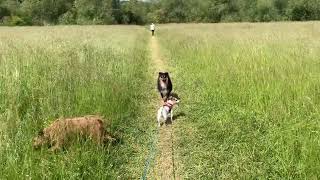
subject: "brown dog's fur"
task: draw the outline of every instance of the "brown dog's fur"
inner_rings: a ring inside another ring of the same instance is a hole
[[[114,141],[115,139],[108,134],[105,130],[103,121],[100,116],[84,116],[86,117],[81,117],[62,119],[58,119],[52,123],[49,127],[45,128],[41,131],[40,131],[38,136],[34,138],[33,143],[33,148],[38,148],[44,145],[50,145],[52,151],[59,149],[64,146],[67,142],[71,140],[72,137],[77,136],[83,136],[88,137],[94,140],[97,144],[101,144],[107,141]]]

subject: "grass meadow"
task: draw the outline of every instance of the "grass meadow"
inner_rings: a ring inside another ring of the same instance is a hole
[[[234,24],[173,24],[160,26],[157,33],[163,55],[169,62],[174,80],[174,89],[180,94],[182,101],[178,111],[186,115],[178,119],[175,125],[175,136],[178,140],[175,146],[176,157],[180,167],[178,170],[181,176],[187,179],[320,179],[320,44],[320,22],[308,22],[306,23],[268,23],[252,24],[248,23]]]
[[[149,139],[154,124],[142,109],[141,104],[148,102],[149,95],[145,93],[154,87],[146,70],[149,66],[148,38],[143,28],[136,26],[58,26],[54,27],[18,27],[14,28],[0,27],[0,160],[0,179],[132,179],[136,179],[140,177],[147,154]],[[101,114],[111,125],[106,128],[121,139],[120,143],[114,146],[98,147],[89,141],[77,143],[63,151],[55,153],[48,152],[45,148],[38,151],[32,150],[32,139],[38,131],[60,117],[72,117],[92,114]]]
[[[320,179],[320,22],[307,22],[305,23],[251,23],[221,24],[174,24],[160,25],[157,29],[156,36],[162,58],[169,67],[175,90],[183,100],[175,113],[180,115],[174,124],[174,164],[179,177],[186,179]],[[138,179],[143,171],[145,161],[149,154],[150,138],[154,137],[156,125],[154,104],[158,99],[155,95],[155,80],[150,51],[150,34],[145,28],[137,26],[57,26],[53,27],[0,27],[0,179]],[[32,139],[40,129],[48,125],[56,118],[89,115],[99,114],[105,117],[108,130],[120,138],[119,144],[103,147],[97,146],[90,141],[78,142],[62,151],[55,153],[48,152],[46,148],[37,151],[32,148]]]

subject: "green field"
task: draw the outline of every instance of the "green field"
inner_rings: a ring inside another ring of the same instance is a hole
[[[146,71],[149,67],[149,53],[147,45],[149,39],[145,34],[145,30],[136,26],[90,26],[86,27],[74,26],[67,27],[60,26],[56,27],[46,27],[0,28],[0,120],[1,124],[0,163],[0,179],[65,179],[88,179],[102,179],[106,178],[115,179],[139,178],[143,170],[143,166],[148,147],[149,134],[154,126],[139,106],[149,102],[150,95],[145,92],[153,88],[150,76]],[[117,145],[108,147],[97,147],[88,142],[76,144],[65,151],[54,154],[49,152],[45,149],[38,151],[32,149],[32,139],[38,131],[59,117],[69,117],[80,116],[90,114],[99,114],[104,116],[112,125],[107,129],[121,138],[121,142]]]
[[[316,22],[304,23],[224,24],[207,25],[203,24],[177,25],[165,25],[161,27],[159,38],[163,52],[168,60],[175,78],[175,88],[182,98],[182,103],[179,110],[187,115],[178,120],[174,128],[178,130],[175,136],[179,139],[175,147],[182,165],[181,175],[186,178],[195,179],[201,178],[210,179],[320,179],[320,58],[320,23]]]
[[[174,113],[179,116],[173,125],[175,173],[183,179],[320,179],[320,22],[308,22],[306,23],[279,23],[191,24],[171,24],[158,26],[155,37],[159,43],[161,58],[168,65],[173,80],[174,90],[181,98],[181,104]],[[139,179],[144,169],[144,164],[150,153],[150,145],[156,131],[156,107],[155,74],[150,51],[150,35],[144,26],[57,26],[53,27],[0,27],[0,179]],[[105,117],[108,131],[120,137],[120,143],[104,147],[96,146],[90,141],[76,143],[62,151],[53,153],[44,148],[38,151],[32,148],[32,139],[40,129],[46,126],[59,117],[69,117],[80,116],[99,113]],[[153,167],[155,162],[151,161]]]

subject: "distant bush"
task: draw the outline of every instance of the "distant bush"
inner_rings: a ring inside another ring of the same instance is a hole
[[[59,18],[59,23],[62,24],[76,24],[76,13],[73,11],[69,11],[67,12],[61,16]]]
[[[0,19],[1,19],[6,16],[9,16],[10,15],[10,11],[5,7],[1,7],[0,5]]]
[[[21,26],[30,25],[30,22],[27,21],[23,19],[18,16],[5,16],[2,21],[3,26],[4,25],[11,26]]]

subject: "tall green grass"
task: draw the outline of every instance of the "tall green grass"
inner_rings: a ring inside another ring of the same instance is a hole
[[[317,21],[307,23],[223,24],[215,24],[163,25],[158,32],[163,52],[169,61],[175,78],[174,87],[181,97],[182,101],[179,111],[185,113],[185,117],[180,117],[175,125],[178,142],[175,147],[182,169],[180,173],[184,178],[193,179],[284,179],[320,179],[320,58],[320,25]]]
[[[149,68],[149,54],[147,45],[148,39],[143,28],[132,26],[59,26],[55,27],[44,27],[0,28],[0,150],[0,179],[120,179],[137,178],[141,174],[146,154],[148,138],[153,123],[146,115],[141,106],[149,102],[146,90],[150,90],[150,77],[145,70]],[[108,124],[112,124],[106,128],[121,139],[120,143],[113,146],[99,147],[89,141],[76,144],[59,153],[50,153],[45,148],[39,151],[32,150],[32,139],[40,129],[48,125],[54,120],[60,117],[68,117],[81,116],[90,114],[99,114],[104,116]]]

